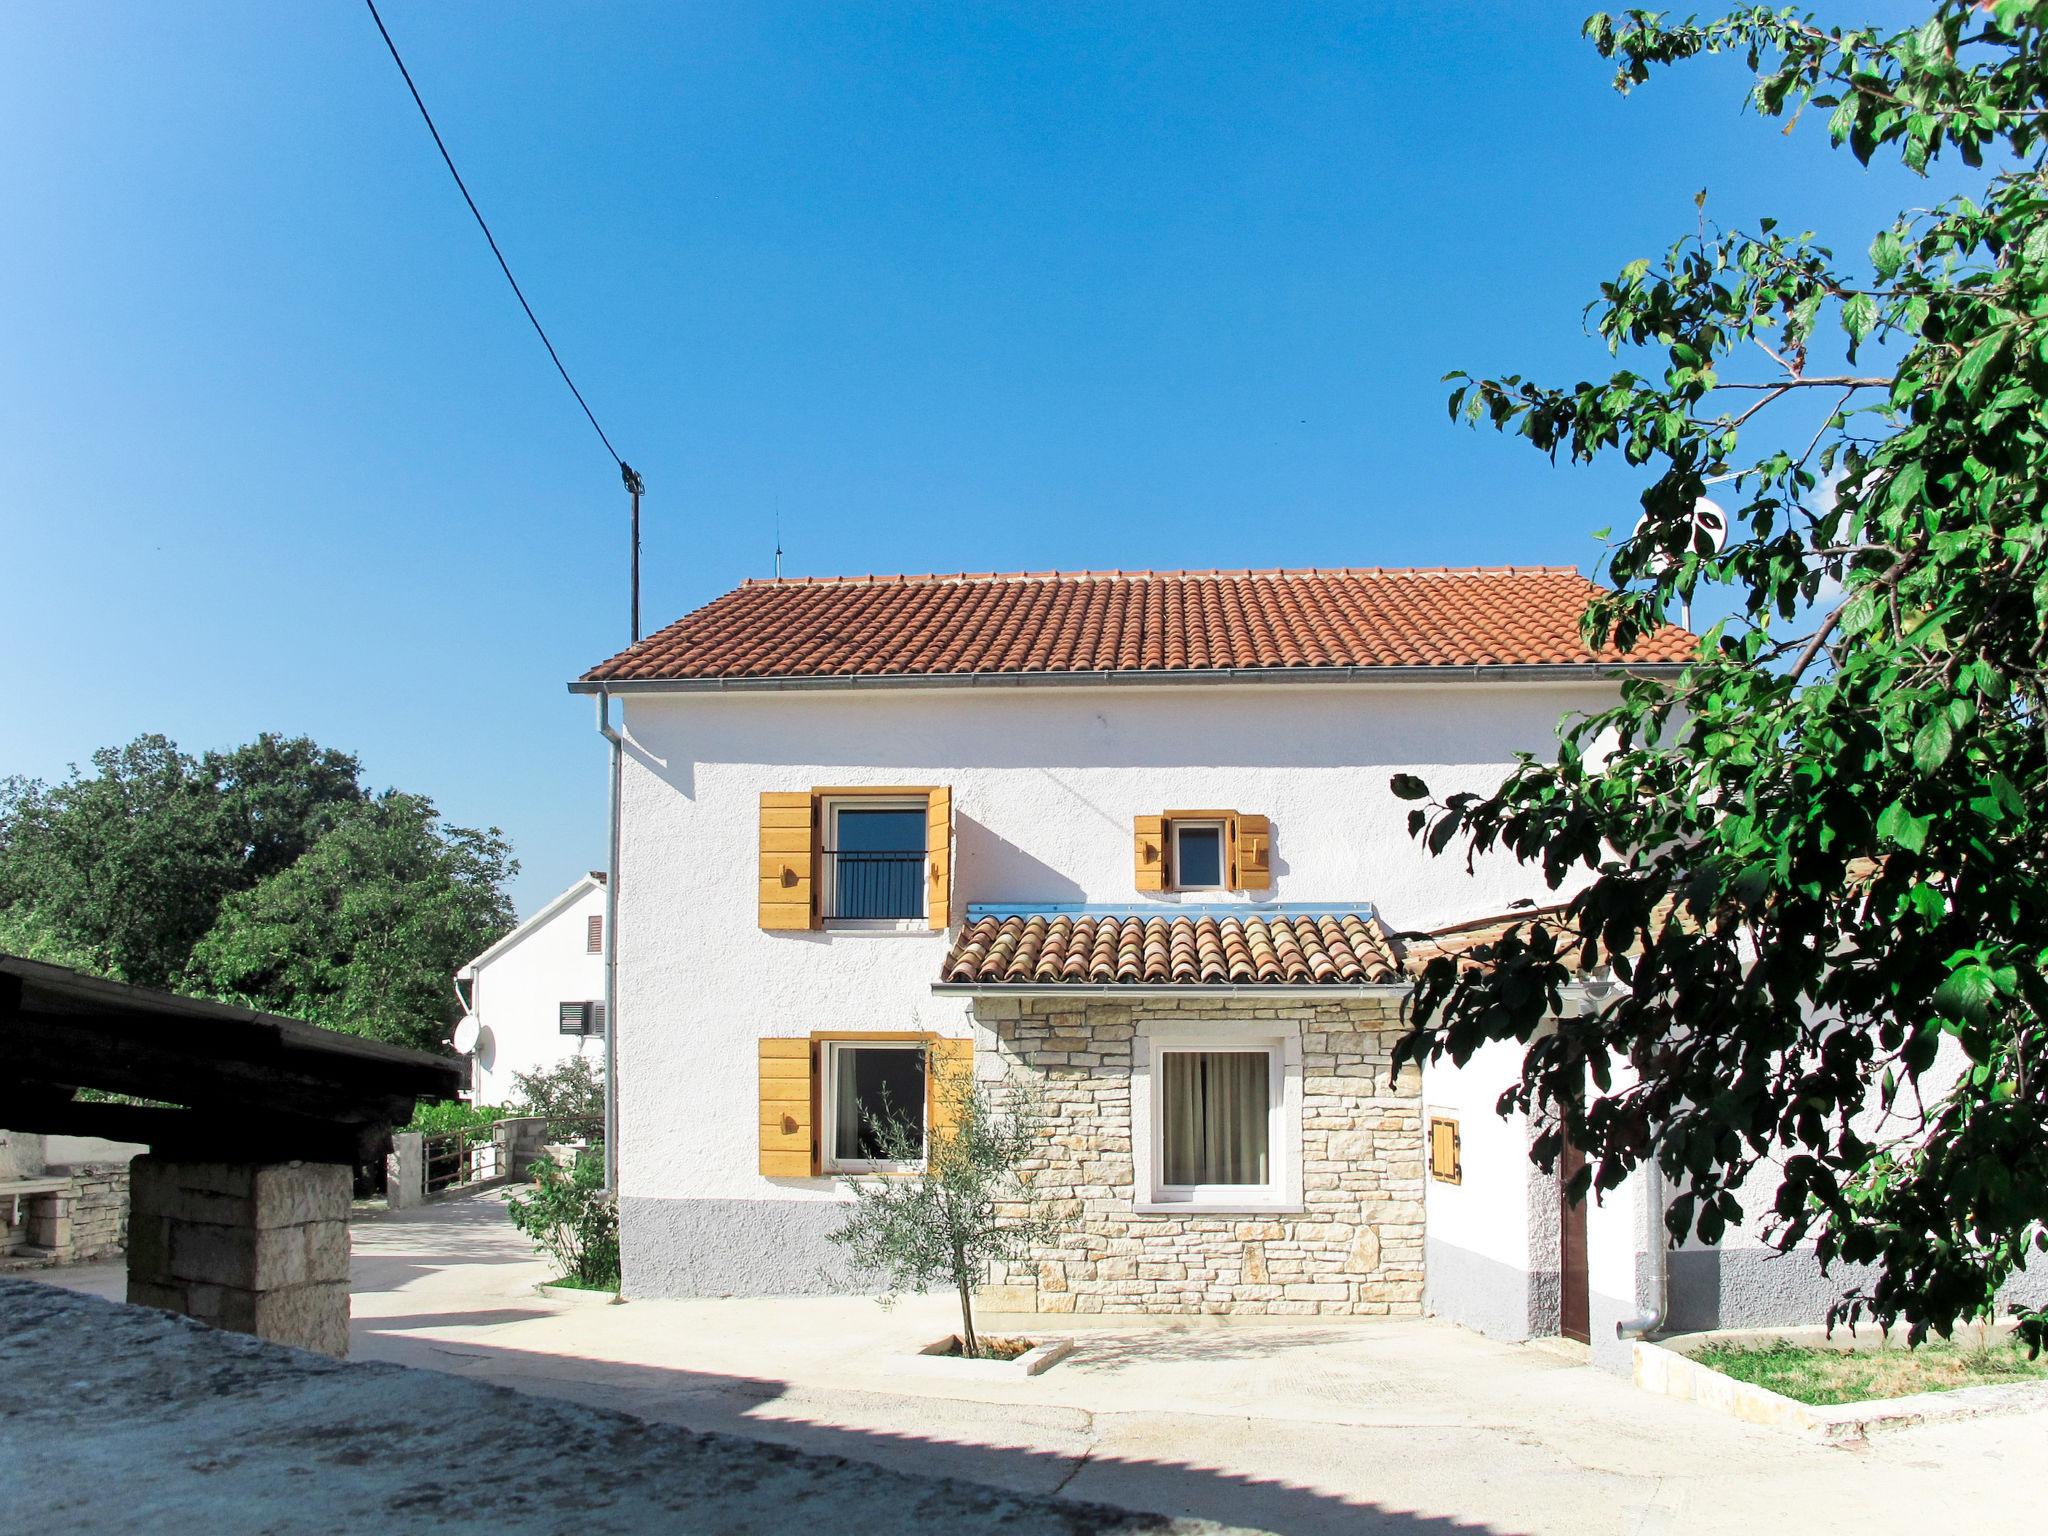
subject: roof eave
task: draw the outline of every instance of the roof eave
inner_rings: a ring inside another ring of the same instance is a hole
[[[926,688],[1120,686],[1353,683],[1578,683],[1607,681],[1619,676],[1677,678],[1688,662],[1623,662],[1327,667],[931,673],[887,673],[604,679],[585,676],[568,684],[571,694],[699,693]]]
[[[932,982],[931,989],[935,994],[989,997],[1100,996],[1104,997],[1317,998],[1403,994],[1412,990],[1412,981],[1401,979],[1381,982],[1333,983],[1131,983],[1019,982]]]

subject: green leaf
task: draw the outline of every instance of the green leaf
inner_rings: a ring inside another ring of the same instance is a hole
[[[1877,306],[1871,296],[1865,293],[1857,293],[1851,295],[1843,304],[1841,310],[1841,324],[1853,343],[1859,343],[1870,333],[1877,320]]]
[[[1953,730],[1946,715],[1937,714],[1926,722],[1916,734],[1912,746],[1912,754],[1915,767],[1923,774],[1931,774],[1938,770],[1950,755],[1953,747]]]
[[[1406,801],[1426,800],[1430,794],[1427,784],[1417,776],[1405,772],[1394,775],[1390,782],[1390,787],[1396,798]]]
[[[1893,801],[1880,816],[1876,828],[1880,838],[1895,844],[1908,852],[1919,853],[1924,849],[1928,834],[1933,824],[1932,816],[1915,817],[1906,808],[1903,801]]]

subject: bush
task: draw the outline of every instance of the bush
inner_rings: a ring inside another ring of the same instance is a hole
[[[501,1106],[478,1105],[460,1101],[419,1102],[411,1121],[403,1130],[437,1135],[459,1130],[487,1129],[497,1120],[505,1117],[511,1112]]]
[[[551,1140],[569,1140],[580,1136],[594,1141],[602,1136],[605,1116],[605,1090],[602,1072],[588,1057],[578,1055],[536,1072],[513,1075],[519,1099],[517,1113],[544,1117]]]
[[[549,1156],[539,1157],[532,1166],[533,1186],[530,1192],[506,1201],[514,1225],[557,1263],[563,1280],[584,1288],[617,1291],[621,1277],[618,1219],[615,1202],[605,1186],[605,1160],[602,1146],[577,1153],[566,1169]]]

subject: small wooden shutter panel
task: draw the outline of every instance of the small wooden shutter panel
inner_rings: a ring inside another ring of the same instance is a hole
[[[953,869],[952,801],[949,787],[930,789],[927,798],[927,909],[930,929],[943,931],[949,928]]]
[[[1236,875],[1235,888],[1248,891],[1269,889],[1272,883],[1270,850],[1271,846],[1270,820],[1266,816],[1244,814],[1236,817],[1233,840]]]
[[[1165,818],[1161,816],[1138,816],[1134,824],[1134,885],[1138,891],[1163,891],[1165,887]]]
[[[761,793],[760,800],[759,926],[765,930],[800,930],[815,927],[814,871],[817,859],[813,796],[807,791]]]
[[[759,1124],[759,1172],[766,1177],[809,1177],[817,1171],[814,1125],[813,1044],[807,1039],[765,1038],[758,1040],[760,1109]]]
[[[973,1040],[935,1037],[928,1041],[926,1056],[926,1089],[928,1136],[934,1142],[944,1141],[958,1127],[962,1096],[972,1091],[974,1050]]]

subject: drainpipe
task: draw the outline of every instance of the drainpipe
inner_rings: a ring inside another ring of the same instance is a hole
[[[610,746],[610,771],[608,831],[609,841],[604,924],[604,984],[606,1015],[605,1048],[605,1175],[607,1188],[616,1195],[618,1187],[618,1103],[617,1042],[619,1019],[617,1004],[617,926],[620,854],[620,814],[622,779],[623,738],[610,720],[610,693],[601,687],[597,694],[597,728]]]
[[[1634,1317],[1617,1321],[1616,1336],[1622,1340],[1636,1340],[1658,1331],[1664,1326],[1668,1310],[1668,1239],[1664,1223],[1665,1207],[1665,1185],[1661,1169],[1653,1157],[1644,1167],[1644,1186],[1646,1240],[1652,1267],[1652,1295],[1648,1309]]]

